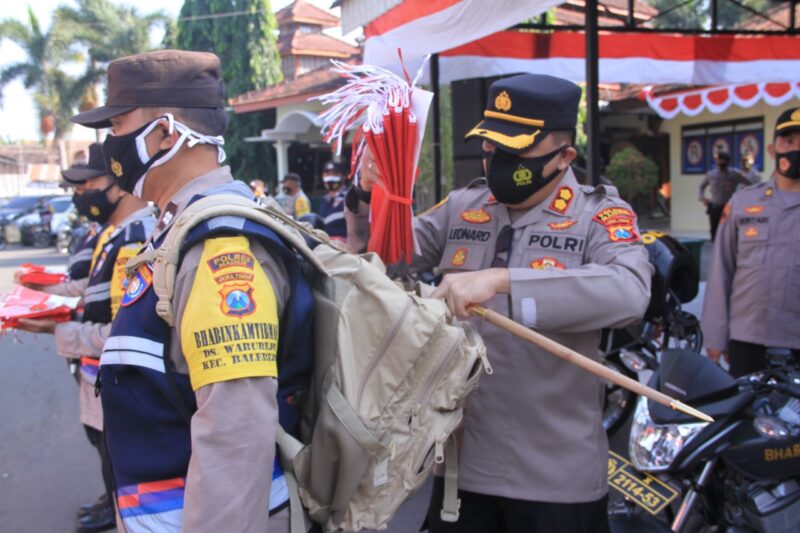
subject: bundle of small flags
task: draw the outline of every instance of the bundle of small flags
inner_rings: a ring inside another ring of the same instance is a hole
[[[370,210],[372,224],[368,250],[375,252],[389,265],[404,260],[410,264],[414,247],[412,223],[413,212],[412,207],[413,190],[426,116],[432,100],[432,93],[416,88],[415,84],[420,75],[412,82],[406,74],[404,79],[385,69],[368,65],[351,65],[334,61],[334,70],[347,79],[347,83],[331,93],[317,97],[322,103],[331,107],[320,115],[323,122],[322,131],[325,141],[334,143],[339,154],[349,130],[354,130],[352,170],[361,166],[364,145],[368,146],[375,161],[380,179],[373,189]]]
[[[18,269],[18,278],[21,283],[26,284],[30,284],[44,286],[55,285],[67,281],[68,277],[66,267],[48,266],[37,265],[29,263],[24,263]]]
[[[48,294],[17,285],[0,302],[0,330],[16,328],[20,319],[51,319],[57,322],[65,322],[70,320],[73,313],[78,306],[80,297],[67,297]]]

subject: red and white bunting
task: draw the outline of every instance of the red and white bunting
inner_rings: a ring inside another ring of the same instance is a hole
[[[653,96],[651,88],[646,89],[642,95],[650,106],[661,118],[670,119],[681,113],[688,116],[696,116],[704,111],[708,111],[715,114],[724,112],[732,105],[748,108],[761,101],[771,106],[779,106],[794,98],[800,99],[800,82],[791,83],[764,83],[708,87]]]
[[[647,33],[615,33],[601,32],[599,36],[599,80],[604,83],[681,84],[694,85],[747,84],[762,80],[778,82],[800,82],[800,47],[795,36],[736,36],[725,35],[705,36]],[[448,83],[456,80],[524,72],[549,74],[579,82],[585,79],[585,32],[532,33],[528,32],[502,31],[440,52],[440,83]],[[410,59],[403,47],[407,68],[416,69],[421,62],[420,58]]]

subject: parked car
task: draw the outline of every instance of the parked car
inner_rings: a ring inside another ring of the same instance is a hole
[[[49,246],[53,242],[61,224],[68,220],[69,214],[73,207],[71,196],[60,196],[47,199],[44,206],[51,214],[44,224],[38,209],[17,219],[15,223],[19,229],[22,244],[28,245],[32,244],[38,247]]]

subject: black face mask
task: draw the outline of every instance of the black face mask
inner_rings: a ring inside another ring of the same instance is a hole
[[[121,189],[132,194],[137,182],[158,159],[169,151],[163,150],[158,152],[145,162],[140,159],[137,147],[137,137],[149,127],[151,123],[147,123],[136,131],[123,135],[108,135],[103,144],[107,173],[114,178]]]
[[[785,177],[794,180],[800,180],[800,150],[794,150],[792,151],[776,153],[776,157],[778,172]]]
[[[86,189],[82,195],[77,194],[73,195],[73,201],[79,214],[94,222],[105,224],[116,209],[119,199],[112,203],[108,198],[107,193],[114,185],[113,183],[104,189]]]
[[[523,158],[496,148],[489,159],[487,177],[489,188],[498,202],[510,205],[515,205],[523,202],[536,192],[542,189],[556,177],[561,171],[557,168],[547,176],[542,175],[544,166],[566,147],[562,146],[551,152],[535,158]]]

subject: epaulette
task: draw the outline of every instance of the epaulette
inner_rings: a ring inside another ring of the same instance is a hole
[[[488,182],[486,178],[484,177],[480,177],[472,180],[466,187],[468,189],[476,188],[481,187],[486,187],[488,186]]]
[[[597,186],[584,185],[580,187],[585,193],[590,194],[597,194],[602,195],[608,197],[619,197],[618,189],[614,186],[609,184],[601,184]]]

